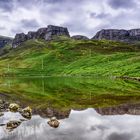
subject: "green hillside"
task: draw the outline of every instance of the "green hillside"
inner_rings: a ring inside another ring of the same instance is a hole
[[[47,42],[43,40],[30,40],[24,43],[20,46],[14,49],[10,49],[9,47],[5,48],[4,54],[0,58],[0,75],[23,76],[75,76],[73,75],[80,76],[121,76],[140,77],[140,44],[129,44],[117,42],[108,41],[104,40],[100,41],[93,40],[85,41],[77,41],[69,39],[63,39]]]

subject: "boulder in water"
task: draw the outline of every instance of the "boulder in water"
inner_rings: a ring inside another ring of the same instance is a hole
[[[0,112],[0,117],[4,115],[4,113]]]
[[[31,119],[32,115],[32,109],[29,107],[24,108],[21,112],[20,112],[23,117],[29,119]]]
[[[48,123],[51,127],[55,128],[59,127],[60,122],[55,118],[57,117],[52,117],[48,122]]]
[[[6,129],[10,131],[11,131],[18,127],[21,123],[20,121],[9,121],[6,125]]]
[[[19,105],[15,103],[13,103],[9,105],[9,110],[12,112],[17,112],[19,108]]]

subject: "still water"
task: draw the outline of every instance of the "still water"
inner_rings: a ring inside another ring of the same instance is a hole
[[[100,78],[59,78],[0,78],[0,98],[9,102],[13,102],[17,103],[23,107],[30,105],[33,110],[33,115],[31,120],[26,121],[22,122],[20,126],[10,132],[7,131],[5,126],[0,126],[0,140],[139,140],[140,138],[140,83],[133,81],[126,81],[118,79]],[[11,120],[16,120],[23,119],[19,113],[4,112],[4,116],[0,116],[0,124],[6,123]],[[48,125],[49,118],[55,116],[59,120],[60,124],[58,128],[53,128]]]
[[[94,140],[139,140],[140,138],[140,116],[123,114],[125,115],[102,115],[98,113],[95,109],[90,108],[82,111],[79,111],[71,110],[70,115],[66,118],[60,119],[60,126],[57,128],[51,128],[47,123],[48,119],[47,118],[43,118],[38,115],[34,115],[30,121],[23,122],[19,127],[12,132],[7,132],[4,127],[0,127],[0,139],[3,140]],[[6,113],[5,116],[1,117],[0,119],[0,123],[4,121],[8,121],[9,119],[20,118],[19,114]]]

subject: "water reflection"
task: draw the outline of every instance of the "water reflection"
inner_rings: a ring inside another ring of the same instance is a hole
[[[115,107],[100,108],[96,108],[96,110],[99,114],[104,115],[120,115],[127,114],[136,115],[140,115],[140,104],[123,104],[125,105],[113,106]]]
[[[29,78],[0,78],[0,97],[2,97],[6,99],[7,100],[11,100],[18,103],[19,104],[25,104],[31,106],[32,108],[35,107],[43,109],[41,108],[58,108],[62,111],[63,110],[69,110],[72,108],[76,109],[87,108],[91,107],[92,108],[102,107],[122,104],[127,103],[136,103],[140,102],[140,84],[139,82],[131,81],[126,81],[119,79],[104,78],[104,77],[100,78],[98,77],[86,78],[64,77],[59,77],[37,78],[33,78],[27,77]],[[43,111],[39,111],[42,112],[42,116],[44,116]]]
[[[69,117],[70,118],[62,119],[60,121],[60,125],[59,127],[55,129],[50,127],[47,123],[48,119],[47,118],[45,119],[37,115],[34,115],[32,119],[28,121],[24,122],[16,129],[12,132],[8,133],[7,132],[4,127],[0,127],[0,139],[3,140],[94,140],[139,140],[140,136],[140,116],[132,115],[105,115],[103,116],[95,111],[95,109],[86,109],[88,110],[78,111],[71,110]],[[18,118],[18,114],[11,114],[7,113],[2,117],[0,119],[0,123],[7,120],[15,117]]]
[[[12,131],[13,132],[9,132],[5,129],[5,125],[0,127],[0,140],[139,140],[140,136],[140,90],[140,86],[139,82],[127,81],[122,80],[118,79],[80,78],[79,79],[73,78],[2,78],[0,81],[0,97],[7,102],[12,103],[17,103],[23,108],[30,105],[33,110],[33,116],[31,120],[26,121],[22,122],[20,126]],[[0,124],[4,124],[11,120],[20,120],[22,116],[17,113],[6,112],[3,116],[0,117]],[[54,116],[58,118],[60,122],[59,127],[55,129],[50,127],[47,122],[48,122],[49,118]],[[5,106],[2,108],[5,109]]]

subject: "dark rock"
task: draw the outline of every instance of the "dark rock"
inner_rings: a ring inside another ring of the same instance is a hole
[[[133,42],[140,41],[140,29],[125,30],[109,29],[104,29],[98,32],[97,33],[92,39],[99,40],[105,39],[106,40],[120,41],[125,42]]]
[[[41,28],[35,32],[31,32],[30,30],[26,36],[24,33],[18,34],[17,33],[13,41],[12,46],[15,48],[24,42],[31,39],[45,39],[47,41],[54,39],[55,36],[65,36],[70,37],[69,33],[67,29],[67,28],[56,26],[50,25],[49,24],[47,28]]]
[[[36,38],[39,39],[45,39],[45,36],[47,32],[47,28],[42,28],[38,29],[38,31],[36,33]]]
[[[0,117],[4,115],[4,113],[0,112]]]
[[[7,124],[0,124],[0,126],[5,126]]]
[[[9,106],[9,110],[12,112],[17,112],[19,108],[19,105],[14,103],[11,103]]]
[[[23,33],[19,33],[21,34],[16,34],[15,38],[14,39],[12,44],[13,48],[15,48],[22,43],[28,40],[28,36]]]
[[[27,37],[28,41],[30,39],[35,39],[36,37],[36,32],[31,31],[29,32],[28,32]]]
[[[69,117],[71,110],[67,110],[63,111],[58,109],[52,108],[48,107],[50,108],[42,109],[33,109],[33,114],[38,114],[42,117],[44,118],[49,117],[50,118],[54,116],[56,116],[58,120],[59,119],[64,119]]]
[[[50,126],[51,127],[55,128],[59,127],[60,122],[55,118],[57,117],[52,117],[48,122],[48,123]]]
[[[21,112],[20,112],[23,117],[29,119],[31,119],[32,115],[32,109],[29,107],[24,108]]]
[[[7,109],[9,105],[9,103],[4,101],[5,100],[1,100],[0,98],[0,112],[4,112],[8,110]]]
[[[12,41],[13,39],[9,37],[0,36],[0,48],[4,47],[5,45],[12,44]]]
[[[81,35],[75,35],[71,37],[72,39],[79,40],[89,40],[89,38],[85,36]]]
[[[47,31],[45,35],[45,40],[48,40],[46,41],[51,40],[52,40],[54,36],[65,36],[70,37],[69,33],[67,29],[67,28],[57,26],[49,25],[47,29]]]
[[[11,131],[18,127],[21,123],[20,121],[11,121],[6,124],[6,129],[10,131]]]

